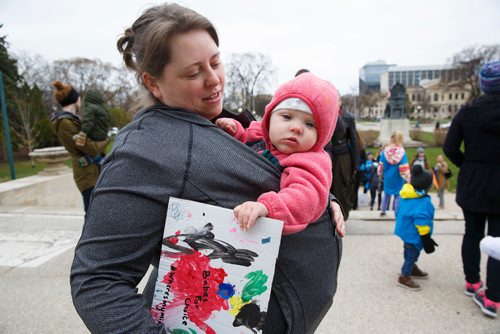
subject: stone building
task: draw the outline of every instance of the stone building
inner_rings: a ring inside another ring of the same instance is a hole
[[[387,65],[385,71],[379,75],[379,92],[374,92],[375,83],[371,83],[371,99],[376,99],[376,101],[371,101],[359,112],[359,117],[366,118],[379,119],[383,117],[383,111],[385,110],[390,89],[399,83],[405,87],[408,95],[409,107],[407,111],[408,117],[414,119],[435,119],[452,118],[460,108],[466,103],[469,98],[469,94],[468,87],[464,87],[457,84],[460,78],[459,73],[452,65],[405,66],[391,66]],[[381,62],[375,63],[367,63],[360,71],[360,76],[369,72],[372,66],[376,66],[376,70],[380,71],[383,67]]]
[[[458,111],[469,99],[469,91],[452,83],[444,83],[439,80],[424,80],[419,87],[408,87],[407,90],[408,97],[412,107],[408,114],[411,119],[439,119],[452,118]]]

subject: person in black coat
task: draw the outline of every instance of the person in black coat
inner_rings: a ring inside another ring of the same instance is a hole
[[[489,258],[487,264],[486,289],[480,290],[483,284],[480,275],[480,241],[484,236],[486,221],[488,226],[487,234],[496,237],[500,236],[500,97],[500,61],[484,64],[480,72],[480,84],[483,95],[469,104],[461,108],[451,123],[443,149],[445,154],[454,164],[460,168],[457,183],[456,201],[463,211],[465,220],[465,232],[462,245],[462,257],[466,283],[466,294],[473,296],[474,301],[487,316],[496,317],[500,303],[500,261]],[[463,141],[464,151],[460,150]]]
[[[333,180],[330,191],[336,198],[339,202],[347,220],[350,210],[354,209],[354,199],[355,177],[356,173],[359,169],[360,159],[358,140],[354,115],[344,110],[341,105],[341,117],[338,117],[334,133],[330,141],[324,148],[332,158],[332,166]]]

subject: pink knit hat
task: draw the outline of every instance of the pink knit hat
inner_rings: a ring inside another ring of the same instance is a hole
[[[301,105],[296,100],[303,102],[313,114],[318,136],[316,143],[311,150],[316,151],[322,150],[331,138],[336,124],[339,112],[339,95],[335,86],[328,81],[321,79],[310,73],[304,73],[281,85],[275,93],[270,103],[266,106],[264,116],[261,123],[263,132],[266,142],[270,142],[269,137],[269,122],[272,112],[282,105],[280,103],[288,104],[288,100],[295,101],[296,106]]]

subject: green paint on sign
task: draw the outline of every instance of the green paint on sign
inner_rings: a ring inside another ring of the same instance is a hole
[[[244,277],[249,279],[249,281],[244,287],[242,293],[242,298],[243,302],[249,302],[253,297],[261,294],[267,290],[267,286],[265,285],[268,279],[268,275],[264,274],[262,270],[251,272]]]

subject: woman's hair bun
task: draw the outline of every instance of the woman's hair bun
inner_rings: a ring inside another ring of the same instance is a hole
[[[58,80],[54,81],[53,80],[52,85],[58,90],[63,90],[65,85],[60,81]]]

